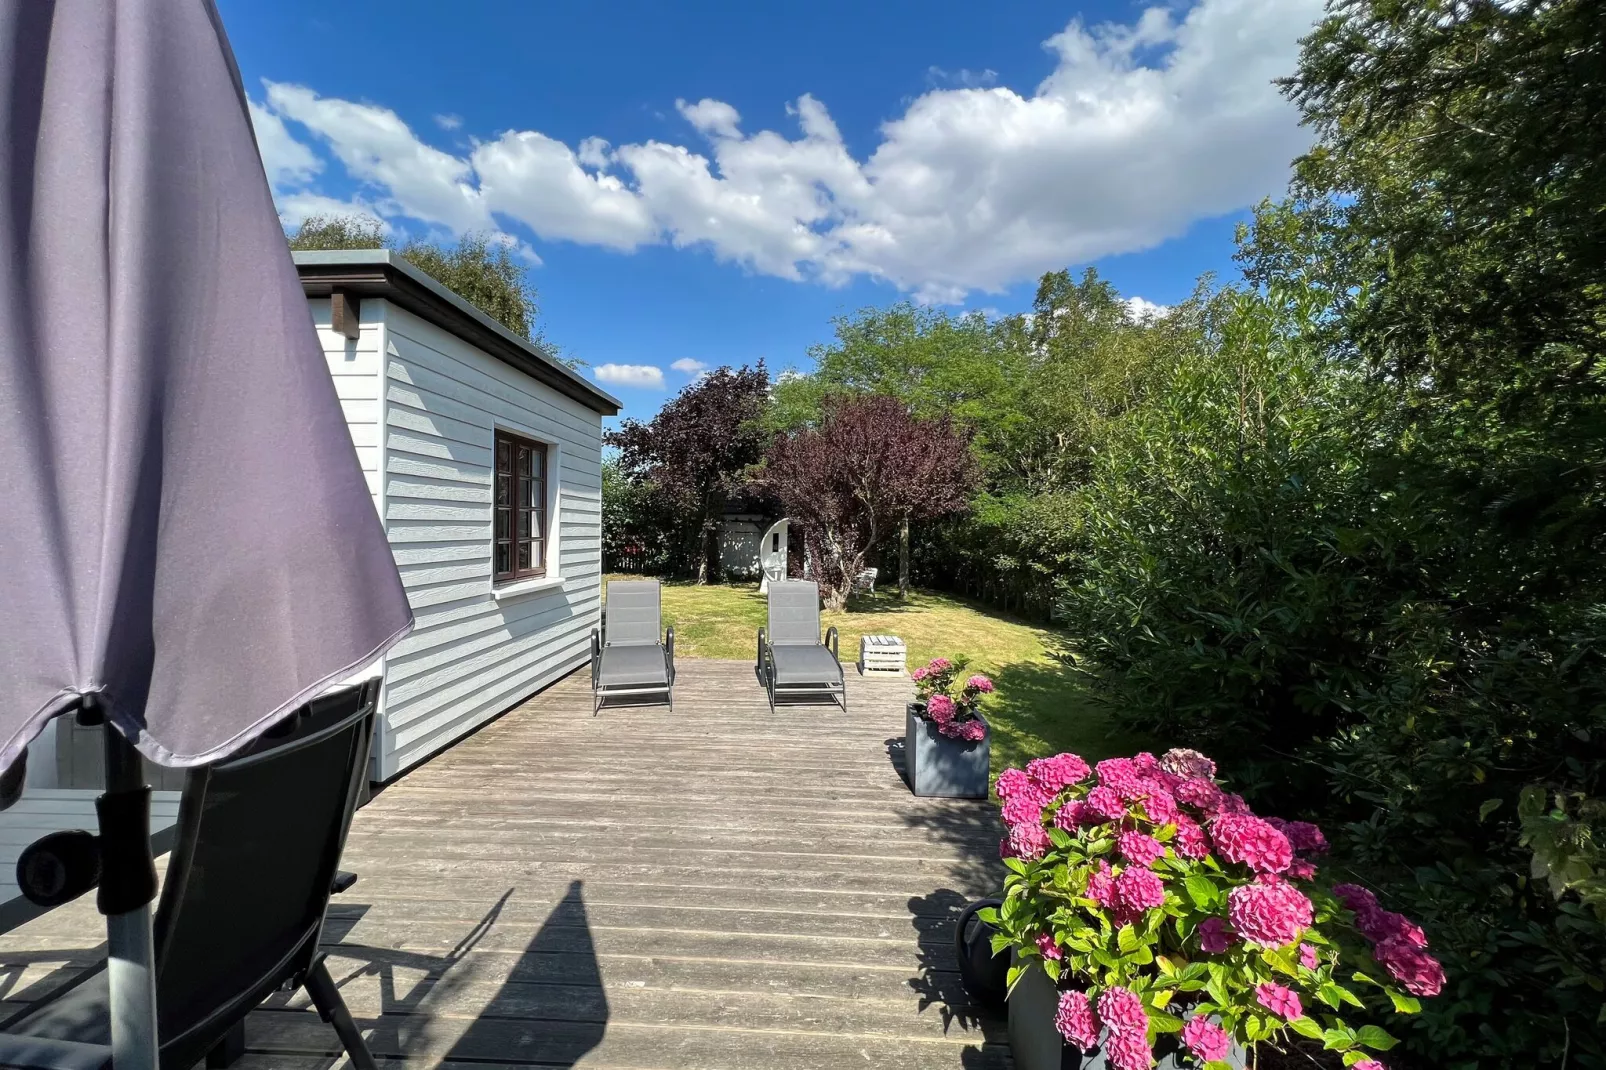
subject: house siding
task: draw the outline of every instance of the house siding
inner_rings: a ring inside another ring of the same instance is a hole
[[[385,665],[384,726],[375,754],[376,777],[388,780],[585,662],[600,610],[600,415],[390,302],[364,302],[364,342],[372,304],[382,304],[384,360],[374,377],[376,419],[382,421],[383,437],[374,434],[374,491],[416,619],[414,632],[390,651]],[[557,586],[496,599],[491,584],[493,431],[498,426],[551,444],[548,573],[562,580]],[[352,383],[348,420],[368,415],[367,397]]]

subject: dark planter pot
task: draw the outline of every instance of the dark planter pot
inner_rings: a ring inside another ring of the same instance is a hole
[[[995,954],[991,947],[991,939],[997,928],[975,917],[980,910],[1001,905],[1001,899],[989,898],[971,902],[957,919],[955,929],[955,952],[962,984],[976,1004],[997,1011],[1005,1009],[1007,992],[1007,974],[1012,955],[1007,948]]]
[[[956,740],[942,735],[934,722],[924,720],[920,715],[923,705],[909,702],[906,711],[906,729],[904,759],[909,784],[915,796],[982,799],[988,796],[990,764],[990,732],[979,741]]]
[[[1085,1054],[1064,1041],[1054,1024],[1060,991],[1035,961],[1021,976],[1008,998],[1008,1033],[1014,1065],[1019,1070],[1106,1070],[1109,1066],[1101,1047]],[[1181,1048],[1175,1033],[1158,1037],[1154,1050],[1156,1070],[1183,1070],[1200,1065]],[[1227,1059],[1229,1065],[1240,1070],[1248,1066],[1247,1054],[1236,1046]]]

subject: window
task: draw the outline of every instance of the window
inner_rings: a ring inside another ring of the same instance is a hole
[[[493,582],[500,584],[546,575],[546,489],[548,446],[499,429],[494,434],[495,466],[495,498],[493,548]]]

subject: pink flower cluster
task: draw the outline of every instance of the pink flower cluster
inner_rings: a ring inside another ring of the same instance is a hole
[[[1053,757],[1033,759],[1027,765],[1025,774],[1038,789],[1054,796],[1066,788],[1083,780],[1089,775],[1090,769],[1084,760],[1072,753],[1062,753]]]
[[[1219,917],[1211,916],[1203,920],[1197,928],[1201,951],[1208,954],[1217,954],[1225,952],[1231,947],[1234,937],[1226,922]]]
[[[1150,866],[1165,855],[1165,846],[1157,839],[1133,828],[1120,833],[1117,840],[1117,850],[1124,859],[1138,866]]]
[[[1118,928],[1139,920],[1147,910],[1163,906],[1165,901],[1163,881],[1149,869],[1130,864],[1114,879],[1111,908],[1114,921]]]
[[[1288,1021],[1300,1018],[1303,1014],[1302,1005],[1298,995],[1288,988],[1278,984],[1269,982],[1260,984],[1256,989],[1257,1002],[1270,1011]]]
[[[1286,871],[1293,859],[1293,849],[1287,837],[1267,821],[1248,814],[1224,814],[1215,818],[1210,825],[1210,835],[1218,855],[1226,861],[1245,865],[1258,873],[1280,873]]]
[[[991,693],[995,690],[993,682],[987,676],[978,674],[970,677],[965,684],[966,688],[972,690],[982,693]]]
[[[1101,993],[1097,1002],[1098,1015],[1108,1030],[1104,1043],[1104,1054],[1109,1065],[1117,1070],[1147,1070],[1153,1063],[1152,1051],[1147,1040],[1148,1016],[1140,998],[1136,994],[1121,986],[1111,986]]]
[[[1298,940],[1313,922],[1313,908],[1309,899],[1291,884],[1276,875],[1264,874],[1254,883],[1232,889],[1228,896],[1228,917],[1234,930],[1247,942],[1264,947],[1281,947]]]
[[[1218,768],[1213,761],[1198,751],[1185,748],[1174,748],[1161,757],[1158,764],[1162,770],[1178,778],[1187,779],[1195,778],[1206,780],[1214,780]]]
[[[1363,936],[1373,943],[1373,956],[1411,995],[1429,997],[1439,994],[1445,982],[1445,974],[1441,964],[1426,950],[1428,942],[1422,929],[1401,914],[1383,910],[1372,892],[1355,884],[1340,884],[1333,888],[1334,895],[1355,914],[1356,926]]]
[[[1066,991],[1061,993],[1055,1019],[1056,1028],[1067,1041],[1082,1051],[1088,1051],[1097,1045],[1100,1029],[1092,1002],[1083,991]]]
[[[1198,1061],[1205,1062],[1226,1060],[1231,1051],[1231,1039],[1221,1026],[1202,1017],[1194,1017],[1189,1020],[1182,1030],[1181,1038],[1183,1043]]]

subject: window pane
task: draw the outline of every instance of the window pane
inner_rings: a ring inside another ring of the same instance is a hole
[[[531,452],[527,446],[520,445],[517,450],[517,471],[520,476],[528,476],[531,470]]]
[[[511,444],[505,439],[499,438],[496,443],[496,469],[500,472],[506,472],[511,470]]]
[[[509,566],[510,544],[506,542],[498,542],[495,547],[495,555],[494,572],[499,575],[505,575],[511,571]]]
[[[531,479],[522,488],[524,495],[520,503],[521,507],[530,508],[540,508],[543,504],[544,495],[542,490],[543,482],[538,479]]]
[[[506,508],[498,508],[495,512],[495,529],[492,536],[498,540],[505,540],[510,539],[514,536],[511,530],[512,518],[511,510]]]
[[[544,566],[544,543],[542,539],[537,538],[532,540],[530,544],[533,563],[533,567],[539,568]]]
[[[511,476],[505,475],[498,475],[496,479],[496,504],[500,507],[506,507],[511,505],[512,490],[511,485]]]
[[[531,568],[531,544],[527,541],[522,541],[518,543],[517,566],[519,570],[525,570]]]

